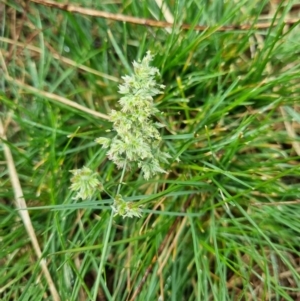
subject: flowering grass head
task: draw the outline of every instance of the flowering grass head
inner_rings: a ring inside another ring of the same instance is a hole
[[[120,193],[121,186],[126,168],[137,167],[141,170],[143,177],[147,180],[159,173],[166,173],[161,164],[163,163],[168,164],[168,159],[172,157],[166,152],[160,151],[161,137],[159,131],[164,125],[153,121],[153,116],[160,111],[155,107],[153,97],[163,92],[164,86],[157,83],[156,78],[159,74],[159,70],[149,65],[153,58],[149,50],[145,57],[139,62],[133,62],[134,71],[132,75],[127,75],[123,77],[123,83],[119,87],[119,92],[122,96],[119,101],[120,111],[112,110],[110,114],[114,134],[113,138],[103,137],[98,138],[94,141],[102,145],[102,148],[107,149],[107,155],[118,167],[123,169],[115,197],[113,197],[113,205],[111,206],[114,216],[119,215],[123,217],[141,217],[141,211],[140,206],[134,203],[125,201]],[[103,187],[97,178],[97,173],[92,172],[89,168],[83,167],[82,169],[72,170],[73,175],[71,189],[77,192],[75,199],[80,198],[84,200],[92,197],[97,190],[103,190]]]
[[[90,199],[94,195],[96,191],[102,191],[103,187],[102,183],[98,180],[98,174],[94,172],[90,169],[84,166],[83,168],[79,169],[71,170],[70,172],[74,175],[71,179],[72,184],[71,184],[70,188],[71,190],[76,192],[76,196],[74,198],[75,200],[80,199],[85,200]]]
[[[115,197],[113,205],[111,206],[114,213],[114,216],[119,215],[123,217],[123,218],[128,217],[132,218],[133,217],[141,217],[141,211],[140,207],[131,202],[125,202],[120,194],[119,194]]]
[[[108,158],[114,162],[119,168],[123,168],[125,165],[129,167],[136,166],[140,168],[146,180],[158,173],[167,173],[159,164],[166,163],[171,156],[167,153],[159,150],[161,138],[160,134],[158,130],[162,125],[158,123],[154,123],[150,118],[155,114],[159,112],[153,102],[153,97],[161,93],[164,87],[156,82],[156,78],[159,74],[159,70],[149,65],[153,58],[149,50],[141,62],[133,62],[134,74],[122,77],[125,82],[119,86],[119,93],[123,95],[119,101],[121,107],[121,111],[112,110],[110,114],[110,119],[113,124],[113,129],[116,135],[112,138],[101,137],[95,140],[104,148],[108,149],[107,154]]]

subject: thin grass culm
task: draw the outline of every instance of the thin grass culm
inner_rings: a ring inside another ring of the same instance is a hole
[[[154,106],[153,97],[161,93],[166,86],[156,83],[156,77],[160,75],[158,68],[150,66],[150,62],[153,60],[153,56],[149,50],[145,57],[139,62],[133,61],[134,73],[129,76],[127,75],[122,77],[124,83],[119,86],[119,93],[123,95],[119,101],[121,107],[121,111],[112,110],[110,114],[110,120],[113,124],[114,137],[99,137],[95,141],[100,144],[103,148],[108,150],[107,153],[108,158],[115,163],[118,169],[122,169],[121,176],[112,208],[115,215],[119,215],[125,217],[141,216],[140,208],[129,202],[125,202],[120,192],[126,169],[139,168],[145,180],[149,180],[152,177],[160,173],[166,173],[161,164],[167,164],[170,157],[169,153],[160,150],[161,138],[159,131],[164,125],[152,121],[152,117],[160,111]],[[79,185],[74,185],[74,179],[72,178],[73,185],[71,186],[71,190],[77,191],[77,198],[83,195],[87,195]],[[91,188],[98,189],[99,183],[96,185],[87,185]],[[95,191],[91,190],[89,195],[93,195]],[[77,169],[76,176],[81,174]],[[94,174],[91,170],[89,174]]]

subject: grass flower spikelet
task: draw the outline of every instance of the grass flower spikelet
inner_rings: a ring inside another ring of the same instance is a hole
[[[134,205],[134,203],[130,202],[125,202],[120,194],[116,196],[114,200],[114,204],[111,207],[114,213],[114,217],[115,216],[119,215],[123,217],[123,218],[128,217],[133,218],[131,217],[136,217],[140,218],[142,214],[141,215],[141,210],[139,206]]]
[[[90,169],[84,166],[83,168],[79,169],[71,170],[70,172],[74,175],[71,179],[72,185],[71,183],[70,189],[73,191],[77,192],[76,196],[73,198],[76,200],[81,198],[83,200],[89,199],[94,195],[96,191],[101,191],[103,190],[103,186],[101,182],[97,179],[98,175],[96,172],[94,172]]]

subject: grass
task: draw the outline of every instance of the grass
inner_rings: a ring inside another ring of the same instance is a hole
[[[300,142],[299,25],[284,25],[298,14],[292,0],[277,6],[267,1],[166,1],[175,24],[190,23],[191,29],[180,30],[175,26],[168,29],[109,20],[61,10],[27,1],[26,7],[15,1],[7,0],[0,3],[2,23],[0,40],[1,88],[0,116],[6,137],[2,139],[0,157],[0,300],[200,300],[296,300],[300,298],[299,224],[300,182]],[[143,218],[124,219],[110,215],[112,201],[104,192],[91,201],[75,202],[70,188],[70,170],[86,165],[97,171],[107,190],[115,191],[121,174],[93,139],[106,135],[111,126],[106,117],[110,110],[118,107],[118,86],[123,75],[131,73],[131,62],[142,58],[148,49],[156,54],[153,65],[162,72],[160,82],[166,86],[165,93],[156,99],[157,108],[165,114],[157,116],[158,121],[166,125],[162,132],[164,148],[175,158],[167,167],[169,174],[145,181],[138,170],[127,171],[121,191],[123,196],[142,205]],[[154,1],[77,1],[71,4],[111,13],[164,21],[167,13]],[[46,264],[39,260],[38,247],[32,247],[34,233]],[[195,31],[193,27],[199,25],[210,25],[205,31]],[[3,151],[12,153],[13,161],[9,162]],[[228,26],[248,23],[247,29]],[[21,192],[17,192],[16,179],[20,180]],[[17,209],[26,206],[28,210]]]

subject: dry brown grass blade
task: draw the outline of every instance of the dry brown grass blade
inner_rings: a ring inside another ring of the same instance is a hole
[[[58,3],[53,1],[43,0],[30,0],[31,2],[50,7],[67,11],[72,13],[76,13],[93,17],[98,17],[112,20],[117,21],[125,22],[147,26],[162,28],[169,28],[174,26],[174,23],[171,23],[163,21],[159,21],[151,19],[147,19],[134,17],[121,14],[117,14],[91,9],[81,7],[70,4],[65,3]],[[267,22],[265,23],[236,25],[220,26],[214,30],[218,31],[240,30],[259,29],[267,29],[278,24],[275,22]],[[198,31],[205,31],[210,27],[204,26],[199,25],[193,26],[189,24],[183,24],[178,27],[184,29],[192,29]],[[287,25],[293,25],[299,22],[299,18],[293,18],[283,21]]]
[[[44,275],[48,284],[52,297],[54,301],[60,301],[60,297],[58,293],[47,266],[46,260],[42,258],[42,253],[36,236],[35,231],[31,222],[30,216],[28,212],[26,202],[23,196],[23,192],[20,183],[11,152],[9,148],[5,142],[7,139],[5,135],[4,128],[0,117],[0,137],[4,142],[2,143],[7,165],[11,183],[14,192],[15,200],[15,205],[19,213],[29,237],[32,244],[33,248],[40,263],[41,268]]]
[[[161,11],[166,21],[170,23],[174,23],[174,18],[172,14],[167,6],[164,2],[163,0],[155,0],[155,1],[157,5],[157,6],[161,8]]]
[[[166,4],[163,0],[155,0],[155,1],[157,5],[161,10],[161,12],[163,15],[166,21],[170,23],[174,23],[174,18],[171,12]],[[171,34],[172,30],[171,28],[166,28],[165,30],[170,34]]]
[[[87,66],[76,62],[55,52],[51,52],[51,54],[53,58],[62,62],[68,65],[78,69],[95,75],[115,82],[119,83],[120,80],[116,77],[103,73]],[[42,50],[39,48],[30,44],[23,43],[15,41],[11,39],[3,37],[0,37],[0,41],[6,43],[11,44],[22,49],[21,50],[27,49],[33,52],[40,54],[42,54]],[[18,55],[20,52],[19,50]]]
[[[40,90],[24,83],[16,79],[12,78],[9,76],[5,76],[5,79],[8,81],[18,85],[19,86],[33,93],[51,100],[54,100],[66,105],[74,108],[92,115],[103,119],[109,120],[109,116],[85,107],[64,97],[51,93]]]
[[[300,204],[300,200],[296,200],[294,201],[287,201],[281,202],[265,203],[253,203],[250,205],[259,207],[264,206],[274,206],[291,205]]]

